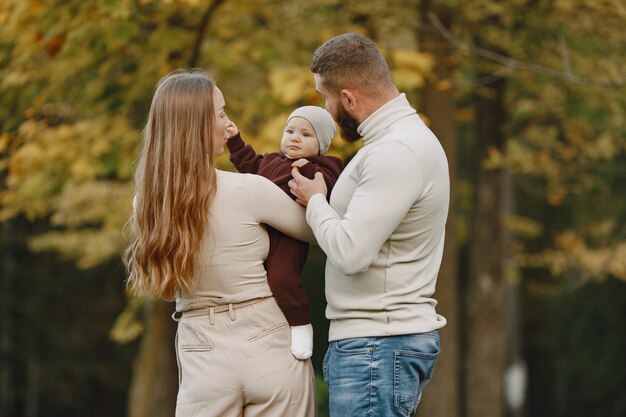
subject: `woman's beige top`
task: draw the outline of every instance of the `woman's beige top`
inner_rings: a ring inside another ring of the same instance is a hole
[[[304,209],[292,200],[277,186],[265,178],[256,175],[217,171],[217,191],[209,212],[209,226],[205,233],[199,256],[197,257],[194,278],[196,285],[193,291],[180,291],[176,299],[176,310],[180,311],[239,302],[272,295],[268,285],[264,261],[269,251],[269,239],[263,224],[267,224],[299,240],[314,241],[313,235],[306,222]]]

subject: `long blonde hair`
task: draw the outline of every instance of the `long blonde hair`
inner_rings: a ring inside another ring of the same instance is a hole
[[[191,288],[196,257],[204,234],[209,228],[208,222],[209,208],[216,192],[216,177],[213,152],[215,114],[213,100],[215,83],[207,73],[196,69],[176,70],[162,78],[157,85],[152,102],[147,123],[143,131],[142,148],[135,176],[136,193],[133,212],[130,218],[131,236],[123,257],[127,269],[129,289],[135,293],[170,300],[174,298],[178,290]]]

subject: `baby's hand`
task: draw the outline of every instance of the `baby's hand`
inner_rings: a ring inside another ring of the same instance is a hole
[[[226,133],[227,139],[229,139],[235,136],[239,133],[238,129],[234,122],[233,122],[229,120],[229,121],[226,126]]]
[[[309,162],[307,159],[301,158],[291,164],[292,168],[293,167],[301,168],[302,167]]]

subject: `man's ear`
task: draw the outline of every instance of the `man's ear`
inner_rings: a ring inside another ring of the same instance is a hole
[[[346,89],[342,89],[340,92],[340,98],[344,106],[344,107],[353,112],[356,108],[358,104],[358,101],[357,96],[352,90]]]

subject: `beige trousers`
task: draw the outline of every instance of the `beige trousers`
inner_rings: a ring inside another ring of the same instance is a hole
[[[290,350],[290,329],[274,298],[269,297],[243,307],[217,313],[208,311],[186,313],[178,321],[176,343],[179,372],[179,389],[176,408],[176,417],[316,417],[315,382],[311,360],[301,361],[294,358]]]

